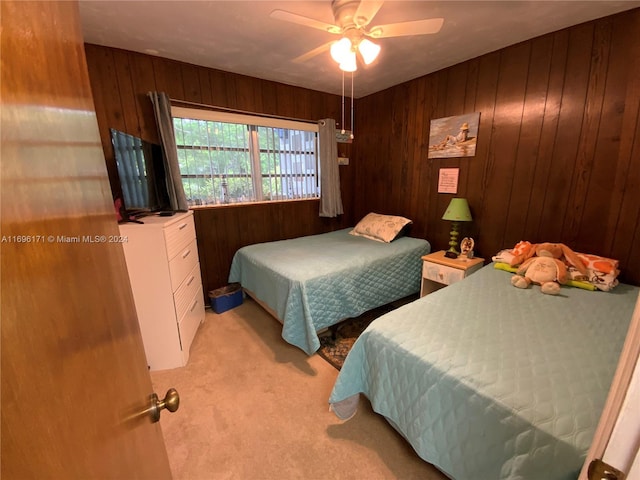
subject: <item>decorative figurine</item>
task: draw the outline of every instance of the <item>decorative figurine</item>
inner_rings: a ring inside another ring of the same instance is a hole
[[[464,237],[461,242],[461,252],[460,256],[464,259],[470,259],[474,257],[474,251],[473,253],[474,244],[474,240],[469,237]]]

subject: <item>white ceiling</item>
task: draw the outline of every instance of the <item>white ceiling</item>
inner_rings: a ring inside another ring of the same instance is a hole
[[[304,62],[292,62],[296,57],[340,37],[315,29],[270,18],[270,11],[281,9],[329,23],[334,23],[330,0],[294,1],[201,1],[154,0],[140,1],[107,1],[81,0],[79,4],[85,42],[150,54],[194,64],[339,95],[342,90],[342,73],[326,51]],[[386,0],[370,25],[377,25],[436,17],[444,17],[443,27],[438,34],[378,39],[382,51],[378,59],[367,67],[360,66],[354,77],[354,96],[358,98],[524,40],[597,18],[640,6],[640,0],[503,1],[411,1]],[[351,89],[350,74],[346,74],[347,97]]]

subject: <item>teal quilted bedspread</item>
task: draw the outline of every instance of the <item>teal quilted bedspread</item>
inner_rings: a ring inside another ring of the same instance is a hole
[[[279,241],[251,245],[239,249],[234,256],[230,271],[229,282],[238,282],[274,310],[283,324],[282,337],[288,342],[300,348],[311,356],[320,346],[317,332],[342,320],[360,315],[366,311],[419,292],[421,280],[421,256],[430,252],[430,245],[426,240],[409,237],[401,237],[390,243],[379,242],[349,234],[350,229],[343,229],[334,232]]]
[[[356,341],[339,374],[329,400],[334,411],[343,419],[351,416],[357,407],[357,394],[362,393],[370,400],[374,410],[385,417],[411,444],[419,456],[456,480],[533,479],[537,480],[576,479],[583,463],[605,402],[638,295],[639,288],[621,284],[610,292],[595,292],[564,286],[558,296],[543,295],[537,285],[523,291],[510,285],[511,274],[488,265],[465,279],[393,311],[375,320]]]

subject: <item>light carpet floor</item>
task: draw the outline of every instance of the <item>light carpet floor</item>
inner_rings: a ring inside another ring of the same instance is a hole
[[[445,480],[445,476],[418,457],[410,446],[383,418],[372,412],[369,402],[362,399],[358,414],[348,422],[342,422],[328,410],[328,399],[338,372],[317,354],[310,357],[281,339],[281,325],[251,299],[246,299],[242,305],[222,314],[209,311],[194,340],[188,365],[182,368],[151,372],[154,389],[162,397],[168,388],[176,387],[182,400],[176,413],[163,412],[160,420],[174,480],[245,479],[404,479]]]

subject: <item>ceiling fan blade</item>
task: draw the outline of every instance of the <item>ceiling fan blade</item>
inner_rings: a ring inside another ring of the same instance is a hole
[[[362,27],[368,25],[373,19],[383,4],[385,0],[361,0],[359,5],[354,16],[354,21],[357,26]]]
[[[334,41],[331,41],[316,48],[300,56],[293,59],[292,61],[295,63],[301,63],[310,59],[318,55],[330,50],[330,48]]]
[[[439,32],[443,24],[444,20],[443,18],[431,18],[433,19],[428,19],[377,26],[373,27],[369,33],[370,36],[374,38],[384,38],[415,35],[432,34]]]
[[[338,26],[330,24],[283,10],[274,10],[270,13],[270,17],[272,18],[289,22],[318,29],[326,32],[338,34],[342,33],[342,29]]]

